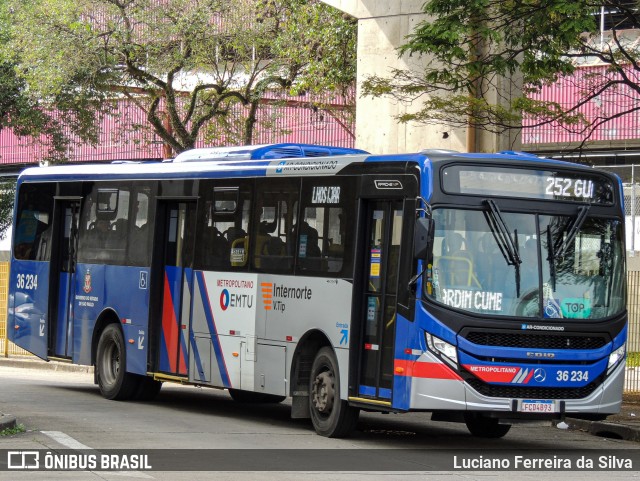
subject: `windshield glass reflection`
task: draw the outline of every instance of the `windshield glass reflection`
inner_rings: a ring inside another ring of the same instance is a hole
[[[433,212],[436,228],[431,269],[427,271],[426,293],[431,299],[451,307],[477,313],[535,318],[559,318],[596,319],[610,316],[622,310],[624,305],[624,256],[621,224],[618,220],[590,217],[585,214],[576,221],[576,216],[549,216],[533,214],[499,212],[498,217],[504,224],[504,228],[498,228],[490,210],[437,209]]]

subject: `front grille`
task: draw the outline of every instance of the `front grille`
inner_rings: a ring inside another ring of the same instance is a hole
[[[479,345],[534,349],[575,350],[587,350],[598,349],[606,345],[608,341],[606,337],[601,335],[582,336],[570,335],[530,334],[507,332],[485,332],[474,331],[462,335],[470,342]]]
[[[468,379],[467,382],[473,389],[484,396],[517,399],[579,399],[584,398],[593,393],[600,383],[598,381],[593,382],[586,386],[578,388],[561,388],[539,387],[500,385],[493,385],[485,383],[477,379]]]

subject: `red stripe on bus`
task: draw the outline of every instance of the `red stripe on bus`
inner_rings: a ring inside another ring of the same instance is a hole
[[[171,290],[166,272],[165,271],[164,293],[163,306],[162,327],[164,334],[169,364],[171,372],[176,372],[177,363],[176,354],[176,350],[178,342],[178,333],[177,324]]]
[[[523,382],[524,384],[528,383],[531,378],[533,377],[535,371],[536,370],[532,369],[526,378]]]
[[[462,380],[462,378],[453,370],[444,364],[432,362],[419,362],[408,360],[395,359],[394,370],[396,375],[421,378],[439,379]],[[404,372],[399,373],[399,370]]]

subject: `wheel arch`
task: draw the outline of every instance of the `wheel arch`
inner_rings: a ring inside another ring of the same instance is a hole
[[[310,418],[308,404],[310,375],[314,359],[318,351],[323,347],[327,346],[333,348],[328,336],[322,331],[318,329],[312,329],[303,335],[297,345],[292,358],[291,367],[289,389],[289,394],[292,398],[292,410],[291,414],[292,418]]]
[[[102,333],[107,326],[111,324],[117,324],[122,333],[122,327],[116,313],[113,309],[109,308],[102,311],[96,320],[92,335],[91,348],[91,365],[95,366],[96,362],[97,350],[99,340]]]

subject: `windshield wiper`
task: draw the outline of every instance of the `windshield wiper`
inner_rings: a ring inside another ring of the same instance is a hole
[[[514,236],[512,237],[509,229],[496,203],[492,199],[488,199],[483,202],[489,207],[489,212],[485,213],[485,217],[500,250],[508,265],[513,265],[515,269],[516,291],[516,296],[520,298],[520,264],[522,264],[522,260],[519,253],[517,230],[514,230]]]
[[[566,237],[560,237],[553,247],[555,254],[558,258],[562,258],[566,253],[586,219],[590,206],[582,206],[578,208],[578,213],[571,223],[568,227]]]
[[[549,266],[551,285],[552,291],[556,291],[556,279],[555,256],[551,229],[549,226],[547,229],[547,237],[548,255],[547,259]]]

